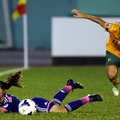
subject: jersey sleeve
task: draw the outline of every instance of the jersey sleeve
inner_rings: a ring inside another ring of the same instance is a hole
[[[105,26],[104,27],[106,31],[109,31],[111,24],[112,23],[105,23]]]
[[[11,108],[12,108],[12,104],[8,102],[6,103],[1,107],[0,108],[5,112],[10,112]]]
[[[7,96],[5,100],[3,105],[0,107],[3,111],[8,112],[18,112],[18,105],[20,101],[15,97],[13,96]]]

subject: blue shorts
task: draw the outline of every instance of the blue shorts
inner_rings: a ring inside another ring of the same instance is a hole
[[[36,103],[37,108],[37,112],[49,112],[52,107],[54,106],[54,102],[53,101],[49,101],[43,98],[38,97],[35,97],[31,99]]]

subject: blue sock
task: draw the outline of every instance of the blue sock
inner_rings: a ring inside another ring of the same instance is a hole
[[[64,107],[69,111],[67,112],[73,111],[82,106],[83,104],[81,100],[76,100],[74,101],[73,101],[69,103],[67,103]]]
[[[77,109],[83,105],[90,102],[90,100],[88,96],[87,96],[85,97],[84,97],[80,99],[70,102],[64,106],[68,111],[68,112],[73,111]]]
[[[61,103],[72,89],[72,87],[70,86],[64,86],[63,89],[62,89],[57,93],[55,95],[52,100],[53,101],[59,104],[61,104]]]

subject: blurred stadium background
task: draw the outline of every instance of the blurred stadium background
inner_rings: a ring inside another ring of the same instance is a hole
[[[85,65],[86,64],[92,64],[96,62],[98,65],[105,64],[104,52],[101,56],[99,52],[96,56],[92,55],[85,56],[77,54],[75,57],[73,54],[73,56],[69,54],[68,57],[66,54],[62,56],[62,54],[58,54],[57,56],[57,52],[60,53],[59,49],[55,51],[52,51],[52,47],[54,47],[52,41],[54,33],[52,20],[54,17],[59,19],[60,18],[66,18],[71,19],[71,15],[72,16],[70,11],[74,8],[78,9],[84,12],[92,15],[96,15],[101,17],[105,17],[109,18],[110,17],[115,18],[113,17],[119,18],[120,14],[120,1],[118,0],[112,1],[114,0],[102,0],[98,1],[94,0],[27,0],[26,9],[27,9],[28,23],[28,36],[29,66],[36,66],[47,65],[47,66],[56,64],[60,65],[81,64]],[[22,26],[23,20],[21,16],[17,21],[13,21],[11,17],[13,12],[17,5],[18,0],[0,0],[0,54],[0,66],[23,66],[23,24]],[[58,47],[62,48],[64,46],[68,52],[72,53],[74,46],[70,45],[70,43],[64,43],[64,41],[61,41],[63,46],[59,46],[59,42],[54,44],[58,44]],[[65,33],[66,35],[66,31],[63,31],[64,34],[59,33],[59,36],[64,36]],[[102,43],[104,45],[105,44],[104,39]],[[72,46],[68,49],[67,48],[68,46]],[[104,46],[103,45],[103,50],[104,50]],[[91,34],[91,38],[93,37]],[[98,43],[101,41],[97,41]],[[87,41],[86,44],[88,44]],[[76,59],[79,58],[81,59]]]

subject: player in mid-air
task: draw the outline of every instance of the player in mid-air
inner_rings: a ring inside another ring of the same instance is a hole
[[[74,9],[70,12],[74,13],[73,17],[78,18],[84,18],[92,21],[99,24],[101,26],[108,32],[109,32],[109,37],[106,43],[106,70],[107,76],[111,83],[112,81],[113,85],[112,90],[115,96],[118,96],[119,94],[119,84],[118,69],[120,66],[120,23],[110,23],[105,21],[100,18],[90,15],[85,14],[75,9]]]
[[[64,106],[61,106],[61,102],[63,101],[70,91],[74,90],[75,89],[83,89],[83,86],[80,84],[76,82],[71,79],[70,78],[67,82],[67,83],[60,91],[56,93],[51,101],[44,99],[45,98],[35,97],[31,98],[35,103],[36,104],[37,112],[69,112],[73,111],[77,109],[83,105],[87,104],[86,103],[98,101],[102,101],[102,97],[100,95],[96,94],[90,94],[82,98],[80,98],[74,101],[68,103]],[[12,74],[8,77],[7,81],[3,82],[4,81],[0,81],[0,112],[18,112],[18,106],[20,102],[21,101],[14,96],[7,94],[6,91],[8,89],[12,86],[14,86],[22,88],[24,86],[18,81],[20,81],[21,75],[21,71],[19,71]]]

